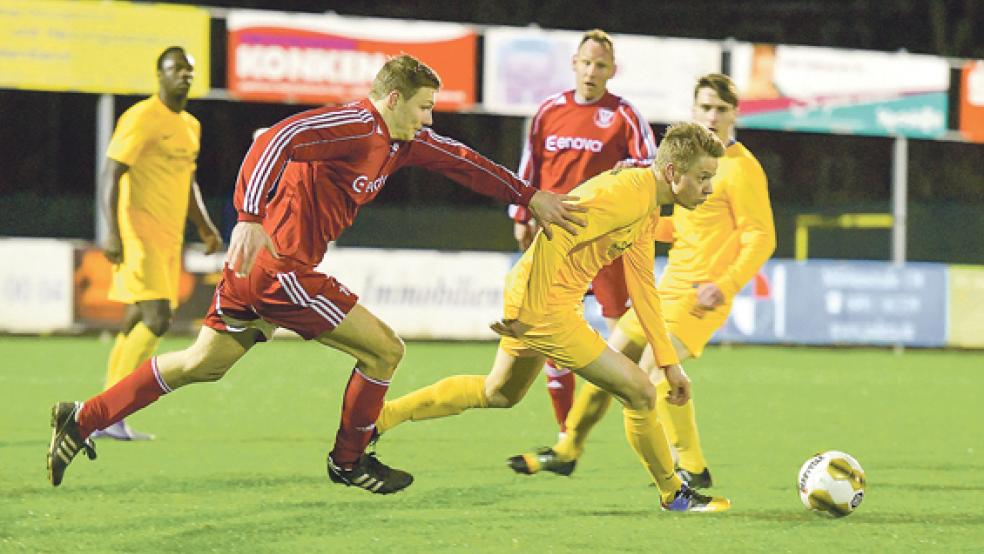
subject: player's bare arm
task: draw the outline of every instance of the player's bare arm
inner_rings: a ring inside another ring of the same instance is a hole
[[[219,233],[209,216],[204,204],[198,183],[193,178],[189,192],[188,217],[195,225],[199,236],[205,245],[206,249],[206,254],[211,254],[220,250],[223,246],[223,242]]]
[[[230,238],[230,245],[223,263],[235,272],[237,277],[246,277],[250,272],[260,251],[266,248],[274,258],[280,258],[276,248],[268,234],[259,222],[240,221],[234,228]]]
[[[584,207],[574,204],[579,197],[568,195],[561,195],[546,191],[538,190],[531,198],[528,207],[533,216],[542,227],[544,233],[548,239],[552,239],[553,235],[550,225],[557,225],[572,234],[578,234],[575,226],[584,227],[588,224],[584,219],[574,214],[588,211]]]
[[[119,192],[121,177],[128,171],[129,166],[108,157],[100,178],[101,200],[100,204],[104,212],[107,225],[107,234],[101,247],[106,258],[113,264],[120,264],[123,260],[123,249],[119,225],[118,212]]]

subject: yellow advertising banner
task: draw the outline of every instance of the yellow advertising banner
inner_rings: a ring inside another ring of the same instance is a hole
[[[0,88],[128,94],[148,94],[157,90],[155,63],[158,55],[169,46],[183,46],[196,62],[196,74],[190,96],[204,96],[209,91],[209,16],[206,10],[190,6],[101,1],[51,0],[2,0],[0,7]]]
[[[984,266],[969,266],[949,265],[948,269],[949,273],[949,319],[948,324],[949,330],[947,344],[949,346],[977,348],[984,347]]]

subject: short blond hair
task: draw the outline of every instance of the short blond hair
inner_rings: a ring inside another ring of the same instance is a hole
[[[722,157],[725,152],[725,147],[721,140],[712,132],[702,125],[690,122],[679,122],[671,125],[667,128],[658,148],[655,163],[658,168],[663,169],[668,163],[673,163],[678,172],[686,173],[701,156],[705,155],[717,158]]]
[[[604,31],[600,29],[594,29],[587,31],[583,34],[578,46],[578,51],[589,40],[597,42],[603,46],[611,55],[614,60],[614,48],[613,43],[609,35]]]
[[[434,70],[411,55],[405,54],[389,59],[375,76],[369,95],[373,100],[380,100],[395,89],[406,99],[413,97],[423,87],[439,89],[441,85],[440,79]]]

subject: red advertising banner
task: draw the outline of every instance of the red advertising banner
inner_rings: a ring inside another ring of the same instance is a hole
[[[959,126],[961,133],[969,140],[976,142],[984,142],[984,61],[970,61],[962,68]]]
[[[227,88],[234,97],[249,100],[321,104],[346,102],[366,96],[376,73],[389,57],[405,53],[415,56],[435,70],[443,81],[437,96],[436,109],[446,111],[461,110],[475,104],[477,35],[471,27],[456,24],[385,19],[345,17],[331,14],[319,15],[235,10],[227,18],[228,39]]]

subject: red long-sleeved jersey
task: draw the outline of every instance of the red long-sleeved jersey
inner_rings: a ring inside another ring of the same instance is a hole
[[[649,165],[656,156],[656,143],[651,129],[646,120],[634,106],[622,97],[607,92],[595,102],[584,104],[576,102],[574,89],[548,97],[541,105],[531,122],[518,173],[535,188],[565,194],[578,185],[600,173],[613,168],[619,161],[631,161],[637,168]],[[525,221],[529,218],[525,210],[519,209],[514,217],[518,221]]]
[[[368,98],[342,106],[320,108],[300,113],[279,122],[257,138],[246,155],[237,180],[234,201],[240,221],[262,222],[282,258],[281,264],[297,264],[313,267],[320,263],[330,242],[351,225],[360,207],[374,199],[392,174],[403,166],[420,166],[443,174],[460,184],[478,193],[525,206],[536,191],[508,169],[489,160],[463,144],[435,133],[428,128],[421,129],[411,141],[393,141],[382,118]],[[261,253],[260,264],[272,259]]]

